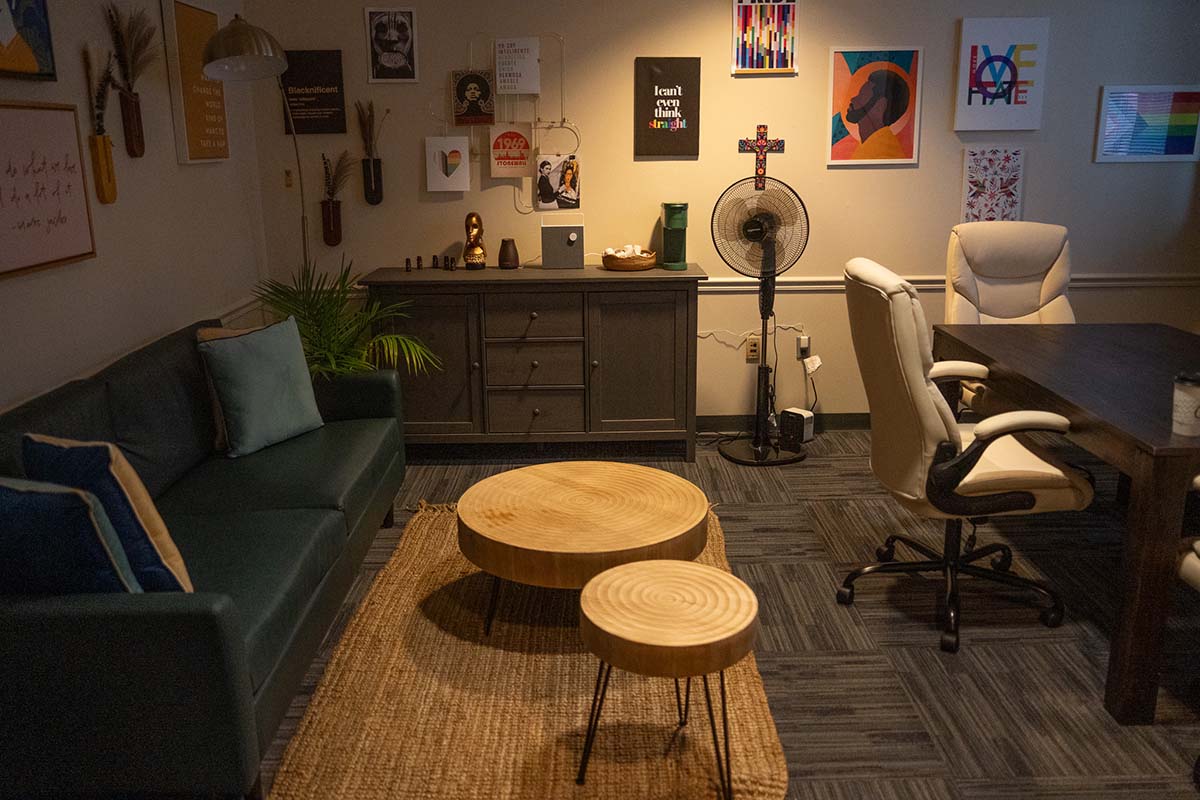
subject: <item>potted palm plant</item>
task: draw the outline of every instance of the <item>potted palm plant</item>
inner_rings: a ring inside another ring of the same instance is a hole
[[[326,245],[333,247],[341,243],[342,239],[340,201],[339,196],[349,179],[352,166],[351,159],[348,151],[343,151],[335,162],[331,162],[325,154],[321,155],[324,173],[325,199],[321,200],[323,239]]]
[[[96,77],[91,50],[85,46],[83,50],[84,69],[88,88],[90,117],[92,132],[88,140],[97,197],[101,204],[110,204],[116,201],[117,193],[111,138],[106,132],[105,119],[109,93],[115,79],[113,69],[114,58],[112,52],[108,53],[104,69]]]
[[[386,109],[382,117],[377,120],[373,101],[369,101],[365,106],[357,100],[355,104],[365,155],[361,162],[364,186],[364,197],[369,205],[378,205],[382,200],[382,163],[378,153],[378,137],[387,118],[390,114],[390,109]]]
[[[113,84],[118,93],[123,125],[126,150],[130,157],[142,157],[145,152],[145,142],[139,94],[135,89],[136,82],[157,59],[158,51],[155,45],[158,31],[146,10],[140,8],[132,12],[124,11],[115,3],[109,3],[104,10],[111,38],[117,71],[117,78]]]
[[[431,368],[440,369],[441,360],[419,339],[396,330],[396,322],[409,316],[404,310],[411,300],[384,305],[377,301],[360,302],[355,288],[360,276],[351,274],[352,265],[343,259],[341,268],[336,274],[318,273],[315,263],[306,264],[286,283],[271,279],[259,282],[254,295],[272,312],[281,317],[293,316],[296,320],[310,372],[315,377],[331,378],[335,376],[376,370],[382,367],[397,369],[402,361],[410,373],[426,373]]]

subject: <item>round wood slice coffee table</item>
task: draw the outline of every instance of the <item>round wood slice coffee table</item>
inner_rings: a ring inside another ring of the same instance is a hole
[[[577,782],[583,784],[613,666],[638,674],[674,678],[679,726],[687,724],[691,676],[701,676],[716,756],[721,798],[732,798],[725,671],[751,652],[758,629],[758,601],[753,591],[739,578],[721,569],[693,562],[654,560],[627,564],[604,571],[586,584],[581,595],[581,635],[588,648],[600,661]],[[707,676],[718,672],[724,745],[723,759]],[[686,698],[680,701],[679,678],[687,678]]]
[[[594,576],[616,565],[651,559],[694,559],[706,547],[708,500],[697,486],[669,472],[633,464],[587,461],[538,464],[501,473],[476,483],[464,493],[457,504],[459,549],[468,560],[497,579],[550,588],[581,588]],[[495,580],[484,630],[489,632],[500,585]]]

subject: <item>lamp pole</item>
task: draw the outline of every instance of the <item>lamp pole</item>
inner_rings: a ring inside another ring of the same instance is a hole
[[[303,258],[303,266],[306,270],[310,264],[307,209],[302,166],[298,143],[297,133],[290,107],[282,81],[281,76],[277,76],[277,83],[284,106],[287,121],[291,134],[297,168],[297,176],[299,188],[301,212],[302,248]]]

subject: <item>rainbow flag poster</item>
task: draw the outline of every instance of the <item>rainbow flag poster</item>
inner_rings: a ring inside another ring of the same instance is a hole
[[[1094,161],[1099,162],[1200,161],[1200,85],[1188,86],[1107,86],[1103,89]]]
[[[796,62],[796,2],[765,2],[761,0],[733,0],[733,41],[731,74],[736,75],[795,75],[797,71]]]

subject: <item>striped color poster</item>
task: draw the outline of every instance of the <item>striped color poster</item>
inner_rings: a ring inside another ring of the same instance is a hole
[[[1096,162],[1129,161],[1200,161],[1200,86],[1109,86],[1104,88],[1095,156]]]
[[[731,71],[733,75],[795,75],[797,70],[795,54],[796,38],[796,2],[765,2],[761,0],[733,0],[733,42]]]

